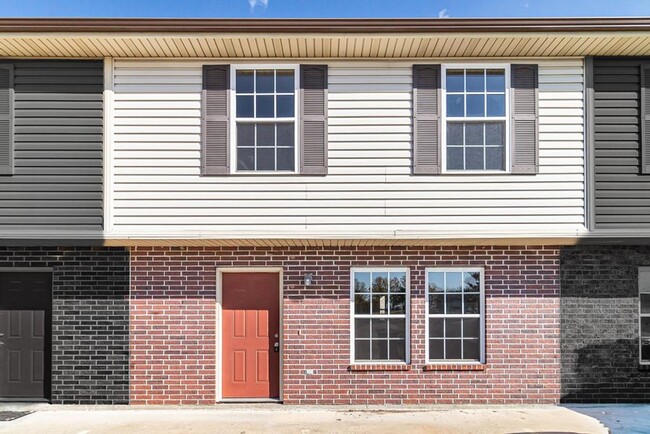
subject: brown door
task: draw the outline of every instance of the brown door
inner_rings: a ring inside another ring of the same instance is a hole
[[[279,398],[279,365],[280,361],[279,344],[279,273],[224,273],[222,277],[222,311],[223,315],[222,332],[222,398]]]
[[[9,400],[44,400],[49,399],[51,327],[51,274],[38,272],[0,272],[0,399]]]

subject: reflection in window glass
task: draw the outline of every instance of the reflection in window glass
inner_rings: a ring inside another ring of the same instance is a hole
[[[481,346],[482,335],[481,324],[482,283],[480,270],[431,270],[427,272],[428,343],[429,361],[482,361]]]
[[[406,361],[406,338],[408,291],[405,271],[388,271],[380,270],[362,271],[353,272],[354,327],[352,331],[354,343],[354,358],[356,362],[373,361]]]

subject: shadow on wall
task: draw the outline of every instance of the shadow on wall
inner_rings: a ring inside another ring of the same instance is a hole
[[[650,402],[650,371],[639,366],[639,350],[638,267],[650,265],[650,246],[580,246],[562,249],[560,258],[561,284],[561,402],[582,403],[615,402]]]

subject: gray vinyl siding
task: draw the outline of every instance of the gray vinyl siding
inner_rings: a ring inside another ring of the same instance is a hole
[[[6,234],[48,230],[102,231],[103,103],[103,61],[35,60],[3,60],[15,64],[15,127],[14,176],[0,176],[0,232]]]
[[[640,66],[642,62],[650,62],[650,58],[594,58],[594,104],[594,171],[595,225],[596,229],[607,229],[646,228],[650,227],[650,175],[641,173],[640,104]]]

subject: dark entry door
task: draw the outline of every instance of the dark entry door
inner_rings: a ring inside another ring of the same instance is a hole
[[[0,399],[9,400],[45,400],[49,398],[50,384],[51,311],[51,288],[52,282],[51,273],[37,272],[0,272]]]
[[[280,332],[279,281],[279,273],[224,273],[222,280],[222,311],[223,315],[222,330],[222,385],[223,398],[279,398]]]

